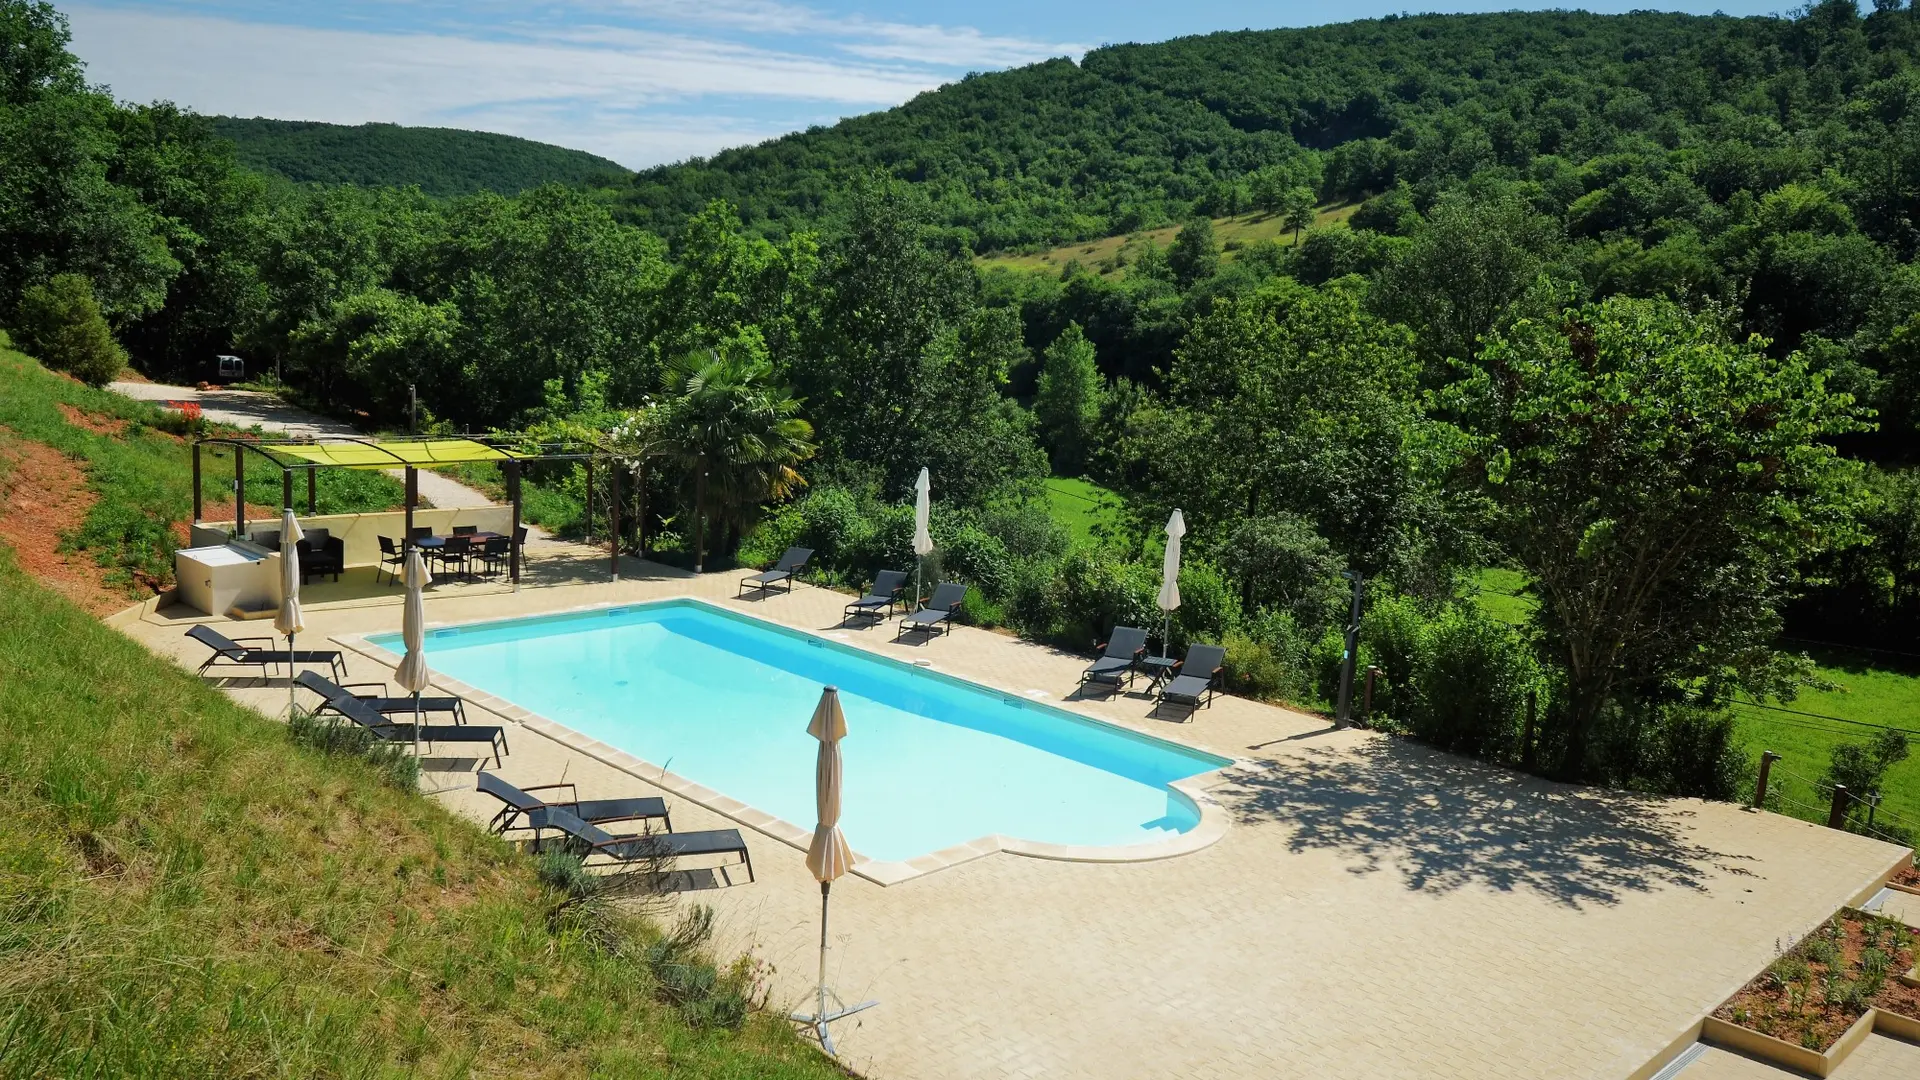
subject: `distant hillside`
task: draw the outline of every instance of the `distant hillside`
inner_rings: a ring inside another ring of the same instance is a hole
[[[626,177],[630,172],[615,162],[589,153],[499,134],[445,128],[411,127],[380,123],[348,126],[316,122],[214,117],[216,131],[236,144],[239,160],[251,168],[298,182],[376,186],[416,185],[432,195],[451,196],[488,190],[510,195],[550,181],[572,184]]]
[[[1065,59],[963,79],[893,108],[698,160],[642,171],[622,198],[628,221],[669,230],[714,197],[732,201],[755,228],[774,235],[830,217],[850,173],[878,169],[920,186],[940,223],[977,251],[1016,251],[1157,228],[1198,212],[1217,217],[1240,213],[1261,182],[1315,187],[1324,202],[1352,201],[1408,181],[1424,204],[1439,189],[1484,175],[1552,184],[1570,165],[1641,154],[1789,154],[1850,107],[1898,119],[1900,111],[1860,100],[1870,80],[1893,79],[1913,64],[1920,44],[1920,14],[1885,0],[1863,19],[1854,0],[1819,0],[1802,21],[1644,12],[1614,16],[1571,11],[1396,17],[1301,29],[1232,32],[1092,50],[1078,64]]]

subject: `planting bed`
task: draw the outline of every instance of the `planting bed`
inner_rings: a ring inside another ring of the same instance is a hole
[[[1898,921],[1846,908],[1801,941],[1715,1011],[1715,1018],[1821,1054],[1830,1048],[1871,1008],[1920,1020],[1920,990],[1907,975],[1913,971],[1915,960],[1913,933]]]

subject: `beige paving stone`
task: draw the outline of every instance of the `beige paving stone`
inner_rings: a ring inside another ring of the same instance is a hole
[[[1889,872],[1900,852],[1882,843],[1724,804],[1647,798],[1561,786],[1270,706],[1223,696],[1187,724],[1151,719],[1147,699],[1067,700],[1084,659],[971,627],[922,644],[894,644],[892,627],[838,631],[842,596],[802,585],[793,594],[735,601],[736,574],[690,575],[628,560],[618,583],[607,580],[604,559],[553,545],[535,553],[529,576],[544,587],[448,589],[428,600],[429,621],[450,623],[672,596],[697,596],[800,629],[845,634],[849,643],[1011,691],[1044,690],[1059,706],[1251,763],[1216,776],[1207,787],[1233,818],[1222,839],[1198,852],[1152,862],[1084,864],[996,853],[886,887],[853,877],[835,886],[830,980],[847,1000],[881,1000],[835,1033],[847,1063],[886,1078],[1271,1076],[1621,1078],[1640,1066],[1773,958],[1778,943],[1800,935]],[[698,894],[719,910],[726,949],[749,949],[775,965],[775,1002],[796,1003],[813,982],[819,896],[796,846],[746,827],[758,882]],[[501,772],[525,784],[573,779],[587,798],[660,793],[651,783],[509,722],[512,753]],[[347,581],[333,604],[324,585],[307,593],[308,641],[398,629],[399,599]],[[158,651],[196,665],[203,651],[184,639],[184,612],[168,607],[123,627]],[[424,782],[449,807],[480,820],[493,811],[451,761]],[[229,689],[270,713],[285,709],[284,684],[237,680]],[[737,823],[670,794],[676,827],[693,830]],[[357,654],[348,663],[356,680],[391,673]]]

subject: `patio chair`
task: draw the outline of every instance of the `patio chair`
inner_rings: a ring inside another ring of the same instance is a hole
[[[291,651],[270,647],[277,639],[267,636],[232,639],[205,624],[195,624],[185,636],[210,648],[214,652],[195,672],[202,675],[216,665],[260,667],[263,677],[268,677],[272,665],[287,664],[290,674],[296,664],[325,664],[340,677],[345,678],[344,658],[339,650],[301,650]],[[264,648],[252,643],[265,642],[269,647]]]
[[[418,541],[424,539],[430,539],[434,537],[434,533],[431,526],[415,526],[411,532],[411,540]]]
[[[664,832],[641,835],[614,835],[582,820],[576,815],[561,807],[548,807],[527,813],[527,827],[535,832],[535,851],[542,849],[543,833],[552,830],[562,834],[561,846],[587,859],[601,855],[618,864],[649,863],[688,856],[734,854],[740,857],[752,883],[754,879],[749,851],[739,831],[727,829],[682,833]],[[716,868],[729,886],[732,882],[723,865]]]
[[[599,825],[616,822],[661,820],[671,832],[671,820],[664,799],[657,797],[636,797],[619,799],[583,801],[579,799],[575,785],[567,782],[524,787],[518,787],[492,773],[481,771],[477,778],[477,790],[500,801],[504,808],[489,821],[489,828],[497,834],[532,828],[523,820],[533,812],[549,808],[563,809],[590,824]],[[565,800],[550,800],[532,793],[563,789],[572,797]]]
[[[511,542],[506,536],[492,536],[485,540],[478,556],[483,568],[483,573],[496,574],[508,572],[511,553]]]
[[[281,530],[260,531],[253,533],[248,537],[249,542],[261,547],[271,550],[278,550],[281,546]]]
[[[894,608],[901,600],[901,594],[906,585],[909,575],[903,571],[883,570],[878,573],[870,589],[861,598],[846,605],[843,611],[843,623],[855,616],[865,616],[879,620],[884,617],[879,613],[884,609],[887,618],[891,616]]]
[[[1117,626],[1111,632],[1109,641],[1099,646],[1103,654],[1091,665],[1084,670],[1080,678],[1080,684],[1097,683],[1118,688],[1124,685],[1130,689],[1132,679],[1137,672],[1140,658],[1144,654],[1148,634],[1146,630],[1131,627]]]
[[[469,560],[472,550],[472,539],[465,535],[454,535],[446,538],[441,548],[436,552],[432,552],[443,572],[450,567],[457,567],[457,573],[463,577],[469,574]]]
[[[813,553],[812,549],[793,547],[787,550],[773,569],[750,575],[740,583],[739,596],[749,587],[765,591],[778,582],[786,581],[788,593],[792,591],[794,577],[807,565]]]
[[[390,583],[397,583],[399,574],[404,567],[405,555],[397,541],[388,536],[379,536],[380,561],[376,569],[376,585],[382,572],[388,576]]]
[[[896,640],[909,630],[926,630],[930,632],[944,628],[944,632],[951,633],[952,618],[963,606],[967,586],[954,582],[939,584],[926,607],[908,614],[898,624]]]
[[[457,525],[452,528],[452,535],[457,536],[470,536],[478,532],[478,526],[472,525]]]
[[[336,582],[344,568],[344,545],[342,539],[331,536],[329,530],[322,528],[306,530],[306,536],[295,545],[300,561],[300,571],[303,584],[309,576],[330,575]]]
[[[411,742],[416,738],[425,743],[486,743],[497,768],[508,750],[503,727],[487,725],[418,725],[392,722],[369,702],[357,697],[340,685],[310,672],[304,672],[296,681],[303,687],[317,694],[324,701],[321,710],[337,714],[358,725],[384,741]],[[412,711],[412,700],[408,697],[406,709]]]
[[[1194,645],[1189,647],[1186,656],[1175,669],[1175,675],[1160,688],[1155,707],[1156,712],[1160,704],[1168,701],[1189,706],[1188,718],[1203,705],[1209,706],[1221,673],[1225,649],[1219,645]]]

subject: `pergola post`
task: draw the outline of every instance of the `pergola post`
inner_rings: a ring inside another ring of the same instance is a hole
[[[585,481],[584,512],[585,532],[584,541],[588,546],[592,546],[592,503],[594,488],[594,471],[592,458],[588,457],[585,461]]]
[[[619,580],[619,561],[621,538],[619,466],[616,460],[609,469],[610,481],[610,498],[609,502],[611,539],[610,573],[614,582]]]
[[[519,586],[522,557],[522,545],[519,538],[522,515],[521,464],[518,460],[509,460],[506,464],[507,484],[511,505],[510,534],[510,579],[516,592]]]
[[[282,501],[282,509],[291,509],[293,504],[292,499],[292,473],[290,469],[283,468]]]
[[[307,504],[307,512],[310,516],[316,514],[316,468],[309,466],[306,470]]]
[[[192,524],[198,525],[203,518],[202,473],[202,447],[197,439],[192,445],[191,457],[192,467]]]
[[[234,491],[235,530],[236,538],[244,539],[246,526],[244,503],[244,447],[238,443],[234,443],[234,460],[235,468]]]
[[[643,457],[636,469],[636,492],[637,496],[636,519],[636,555],[644,561],[646,557],[645,538],[646,512],[646,461]]]
[[[404,504],[404,528],[403,551],[415,547],[414,528],[414,512],[417,499],[417,470],[413,465],[407,465],[404,469],[404,483],[405,487]]]

